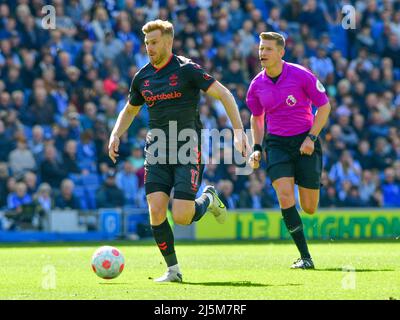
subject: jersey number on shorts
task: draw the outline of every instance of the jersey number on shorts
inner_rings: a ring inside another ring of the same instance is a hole
[[[198,181],[199,177],[199,171],[195,170],[196,169],[191,169],[191,182],[192,186],[197,188]]]

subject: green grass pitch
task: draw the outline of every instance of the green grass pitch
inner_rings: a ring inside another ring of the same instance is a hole
[[[331,241],[310,242],[309,246],[316,265],[316,270],[290,270],[289,266],[298,256],[296,248],[290,241],[281,243],[264,241],[250,242],[189,242],[177,241],[176,249],[184,278],[184,283],[180,284],[173,283],[161,284],[154,283],[152,279],[164,273],[165,267],[158,249],[152,241],[130,242],[41,244],[0,244],[0,299],[110,299],[155,300],[183,299],[198,300],[230,299],[234,300],[259,299],[400,299],[400,245],[399,241],[387,242],[353,242]],[[93,253],[100,245],[112,245],[117,247],[124,253],[126,265],[123,272],[118,278],[111,280],[104,280],[97,277],[91,269],[90,262]],[[345,272],[346,268],[354,268],[355,272]]]

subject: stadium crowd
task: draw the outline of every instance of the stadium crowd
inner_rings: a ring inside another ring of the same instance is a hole
[[[93,0],[68,0],[0,1],[0,207],[10,217],[31,217],[31,210],[42,213],[53,208],[94,209],[106,206],[146,207],[143,183],[144,147],[148,114],[144,107],[121,141],[119,162],[115,167],[108,157],[108,139],[119,112],[126,103],[131,80],[136,72],[148,62],[140,28],[148,21],[158,18],[172,21],[175,29],[174,53],[192,58],[231,90],[238,104],[245,128],[250,128],[250,115],[245,99],[249,82],[261,70],[258,58],[258,34],[266,30],[283,33],[287,41],[285,60],[306,66],[316,74],[327,90],[332,108],[329,124],[321,134],[324,152],[324,169],[320,200],[320,207],[400,207],[400,0],[339,1],[335,0],[255,0],[251,1],[191,0]],[[220,190],[228,208],[271,208],[279,205],[264,169],[247,176],[235,174],[235,165],[207,164],[202,184],[213,183]],[[222,105],[205,96],[201,99],[200,113],[204,128],[229,128],[230,124]],[[341,9],[346,3],[355,7],[355,29],[343,27]],[[54,5],[56,29],[43,28],[42,19],[47,13],[41,9],[47,4]],[[232,147],[221,143],[220,150]]]

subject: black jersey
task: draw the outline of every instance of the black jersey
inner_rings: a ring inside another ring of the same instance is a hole
[[[134,77],[131,84],[129,95],[129,104],[137,106],[146,103],[149,111],[149,133],[147,138],[146,151],[146,156],[148,156],[148,147],[154,140],[152,136],[153,129],[159,129],[164,132],[167,140],[167,147],[157,151],[163,153],[168,151],[168,146],[181,147],[185,142],[170,141],[170,122],[172,121],[176,127],[178,136],[182,129],[193,129],[197,133],[200,140],[200,130],[202,127],[199,112],[200,90],[207,91],[210,85],[214,83],[215,79],[204,71],[199,65],[186,58],[181,56],[171,55],[170,59],[164,67],[157,69],[150,63],[144,66]]]

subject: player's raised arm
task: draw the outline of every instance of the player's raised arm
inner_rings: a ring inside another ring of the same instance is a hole
[[[120,138],[123,134],[129,127],[132,123],[135,117],[140,110],[142,106],[134,106],[127,102],[125,106],[121,112],[120,112],[115,125],[112,131],[110,136],[108,150],[109,148],[109,156],[114,163],[115,163],[118,156],[118,152],[119,148]]]
[[[231,92],[224,86],[220,82],[216,81],[207,89],[206,93],[210,96],[221,101],[224,106],[228,116],[232,124],[234,131],[235,147],[242,155],[246,157],[248,152],[250,149],[249,143],[247,137],[245,133],[236,102]]]

